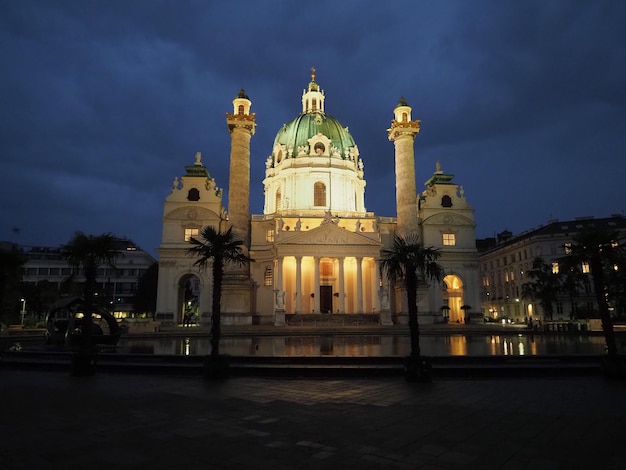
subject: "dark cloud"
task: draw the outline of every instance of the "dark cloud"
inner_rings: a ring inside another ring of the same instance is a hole
[[[19,241],[25,244],[56,244],[66,242],[75,230],[126,235],[151,252],[160,244],[162,205],[174,177],[180,175],[198,152],[227,198],[229,139],[224,116],[242,86],[251,98],[258,125],[252,144],[251,207],[256,214],[262,212],[264,165],[278,128],[301,112],[300,98],[313,65],[327,97],[326,110],[351,130],[365,163],[366,207],[381,215],[394,216],[393,146],[385,134],[400,96],[405,96],[423,127],[415,145],[418,188],[433,173],[437,160],[465,189],[466,196],[475,209],[478,236],[488,236],[507,227],[516,233],[557,218],[607,214],[624,211],[623,158],[626,142],[626,4],[619,1],[400,1],[390,5],[380,1],[256,2],[149,1],[59,2],[21,0],[0,4],[1,105],[0,144],[3,229],[0,238],[15,239],[12,227],[20,227]]]

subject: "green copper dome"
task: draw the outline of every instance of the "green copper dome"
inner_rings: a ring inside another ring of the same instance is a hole
[[[293,120],[283,125],[277,134],[274,143],[274,149],[278,146],[283,146],[287,149],[293,149],[294,158],[298,153],[298,148],[310,145],[308,140],[320,134],[323,135],[331,140],[331,145],[336,148],[341,158],[345,159],[349,149],[355,146],[354,140],[346,127],[344,127],[333,117],[324,113],[319,112],[317,113],[303,113]]]

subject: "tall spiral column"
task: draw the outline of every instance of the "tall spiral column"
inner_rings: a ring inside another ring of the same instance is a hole
[[[389,140],[394,142],[395,150],[396,201],[397,213],[397,223],[396,234],[403,237],[410,233],[418,233],[419,228],[418,221],[417,191],[416,186],[414,148],[414,140],[420,129],[419,120],[411,121],[411,108],[402,97],[394,110],[394,119],[388,132]]]

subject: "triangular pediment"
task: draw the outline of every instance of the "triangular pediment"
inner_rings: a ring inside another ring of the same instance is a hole
[[[325,223],[313,229],[295,234],[291,234],[288,232],[281,232],[280,238],[277,240],[276,245],[284,246],[303,245],[324,245],[362,247],[380,247],[380,243],[377,238],[374,239],[364,235],[347,230],[333,223]]]

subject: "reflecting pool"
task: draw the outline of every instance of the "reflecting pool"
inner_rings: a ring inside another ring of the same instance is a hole
[[[404,335],[309,335],[305,336],[273,336],[223,337],[220,343],[220,353],[236,356],[367,356],[383,357],[408,355],[410,350],[409,337]],[[605,344],[603,336],[579,335],[478,335],[452,334],[448,335],[425,335],[420,338],[422,355],[439,356],[550,355],[592,355],[605,353]],[[116,351],[127,353],[174,355],[208,355],[211,349],[209,337],[186,337],[136,338],[121,338]],[[626,345],[624,337],[618,337],[618,348],[623,351]]]

